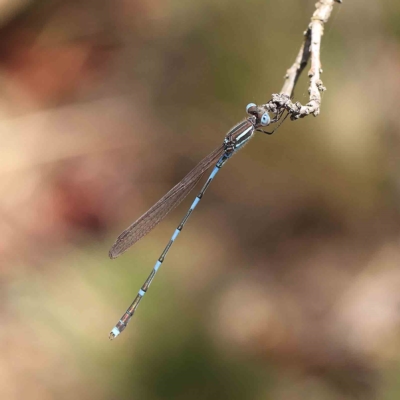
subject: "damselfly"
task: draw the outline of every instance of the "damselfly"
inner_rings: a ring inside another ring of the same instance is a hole
[[[284,112],[278,112],[272,120],[263,107],[251,103],[246,107],[246,111],[249,116],[230,130],[226,135],[223,143],[206,157],[161,199],[144,214],[124,231],[123,231],[109,251],[110,258],[114,259],[123,253],[131,246],[152,230],[163,218],[183,200],[196,185],[203,175],[211,166],[215,165],[209,177],[169,241],[143,285],[132,303],[111,332],[108,338],[113,339],[123,331],[134,314],[141,300],[147,291],[157,272],[164,260],[173,243],[181,231],[193,211],[202,198],[209,185],[224,164],[253,137],[255,131],[271,134],[275,131],[267,132],[261,129],[279,120]]]

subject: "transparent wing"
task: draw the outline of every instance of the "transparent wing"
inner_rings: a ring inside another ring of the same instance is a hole
[[[166,215],[183,201],[183,200],[196,185],[206,171],[217,162],[224,152],[224,145],[221,145],[202,160],[177,184],[145,213],[119,235],[109,252],[110,259],[116,258],[124,252],[131,246],[152,230]]]

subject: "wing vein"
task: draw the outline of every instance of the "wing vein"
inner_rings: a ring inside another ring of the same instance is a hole
[[[166,215],[182,202],[186,196],[190,193],[204,174],[211,166],[217,162],[224,152],[224,145],[221,145],[202,160],[177,184],[147,211],[120,234],[111,248],[109,252],[110,258],[116,258],[124,252],[148,233],[160,222],[164,219]]]

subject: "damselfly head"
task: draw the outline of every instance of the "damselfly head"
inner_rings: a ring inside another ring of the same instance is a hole
[[[246,110],[247,114],[251,115],[251,116],[256,118],[256,122],[255,123],[260,125],[263,126],[267,126],[271,123],[271,119],[269,115],[267,111],[266,113],[262,107],[258,107],[255,103],[250,103],[246,106]]]

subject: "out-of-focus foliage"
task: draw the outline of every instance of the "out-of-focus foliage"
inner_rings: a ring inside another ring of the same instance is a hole
[[[129,328],[114,342],[107,341],[108,332],[133,298],[182,215],[190,199],[171,214],[156,230],[116,261],[109,260],[106,254],[116,235],[156,201],[222,140],[226,131],[243,117],[247,102],[263,103],[282,87],[284,73],[293,61],[314,8],[314,1],[208,0],[203,1],[113,0],[15,1],[0,1],[0,128],[1,140],[0,173],[1,289],[0,399],[242,399],[307,400],[399,398],[400,345],[399,341],[400,303],[400,135],[399,131],[400,3],[391,1],[369,2],[354,0],[336,6],[323,36],[322,53],[324,92],[321,116],[285,123],[273,137],[260,134],[222,170],[174,247]],[[296,89],[295,100],[307,102],[307,80],[303,76]]]

